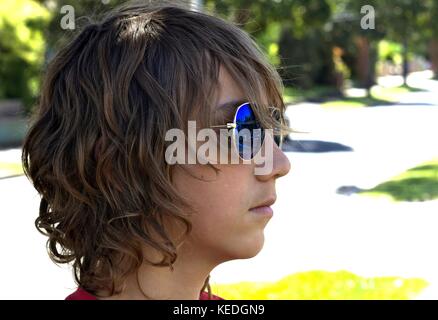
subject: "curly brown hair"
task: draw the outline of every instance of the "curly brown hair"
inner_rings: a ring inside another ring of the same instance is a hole
[[[37,229],[48,237],[47,244],[49,255],[55,263],[72,263],[76,282],[81,287],[94,294],[104,291],[111,295],[119,293],[127,275],[137,270],[143,262],[158,266],[171,266],[177,258],[176,246],[162,223],[166,219],[184,223],[186,236],[191,230],[190,216],[193,211],[189,204],[179,195],[172,183],[172,167],[165,162],[165,132],[172,128],[186,129],[188,120],[196,119],[206,126],[212,123],[212,110],[216,106],[219,68],[222,64],[244,89],[249,101],[254,104],[256,113],[266,125],[275,125],[267,114],[266,101],[275,106],[284,114],[285,107],[282,98],[283,87],[280,77],[251,36],[234,24],[216,15],[193,10],[184,3],[149,2],[123,4],[108,14],[99,22],[89,22],[52,60],[45,71],[40,98],[31,119],[31,125],[23,145],[22,161],[25,173],[41,196],[39,215],[35,222]],[[160,262],[145,260],[142,249],[146,243],[163,254]],[[203,290],[210,287],[207,277]]]

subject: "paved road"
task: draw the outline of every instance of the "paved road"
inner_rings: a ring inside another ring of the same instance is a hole
[[[288,107],[288,115],[296,129],[312,131],[308,134],[294,135],[301,143],[295,150],[311,150],[315,152],[287,152],[292,165],[292,173],[278,181],[278,201],[275,206],[274,216],[266,230],[266,243],[262,252],[254,259],[231,262],[218,267],[212,275],[218,283],[244,280],[274,280],[295,272],[313,270],[347,270],[363,276],[399,276],[424,278],[432,284],[423,297],[438,299],[437,281],[438,277],[438,201],[418,202],[393,202],[386,200],[365,198],[354,194],[349,196],[337,193],[338,187],[353,186],[360,188],[370,188],[409,168],[438,156],[438,100],[435,92],[417,92],[404,95],[400,104],[393,106],[362,108],[339,111],[327,110],[314,103]],[[428,89],[438,90],[435,82],[428,82]],[[322,152],[330,149],[334,152]]]
[[[274,207],[275,213],[265,232],[266,238],[265,247],[259,255],[252,259],[229,262],[218,267],[212,274],[212,282],[220,283],[247,280],[274,280],[295,272],[313,270],[347,270],[363,276],[381,276],[388,275],[424,278],[432,283],[426,297],[438,298],[438,292],[435,286],[438,282],[438,200],[420,203],[398,202],[365,198],[355,195],[342,195],[335,192],[341,186],[355,186],[359,188],[369,188],[412,166],[438,155],[438,125],[438,102],[435,94],[427,91],[407,94],[400,105],[387,107],[378,107],[339,111],[322,110],[318,105],[301,105],[290,107],[288,113],[297,129],[310,130],[310,134],[293,137],[302,141],[302,146],[313,151],[344,150],[336,152],[287,152],[293,168],[291,173],[278,181],[278,201]],[[0,180],[1,213],[0,236],[0,247],[3,258],[0,267],[0,299],[22,298],[61,299],[75,287],[70,273],[65,267],[57,267],[48,259],[44,247],[45,238],[36,232],[33,223],[38,207],[38,196],[24,177]]]
[[[39,234],[34,227],[34,219],[38,215],[39,197],[31,185],[24,176],[0,180],[0,199],[1,203],[0,210],[1,219],[0,228],[0,251],[2,255],[0,270],[0,299],[63,299],[75,287],[69,270],[64,267],[59,267],[53,264],[49,259],[45,249],[45,237]]]

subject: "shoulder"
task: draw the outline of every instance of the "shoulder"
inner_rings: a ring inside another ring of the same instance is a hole
[[[81,288],[77,288],[77,290],[71,294],[66,297],[65,300],[97,300],[97,298],[88,292]]]

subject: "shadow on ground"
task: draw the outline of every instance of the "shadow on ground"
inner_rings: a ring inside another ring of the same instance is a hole
[[[285,152],[302,152],[313,153],[336,152],[349,152],[354,151],[353,148],[340,143],[327,141],[315,140],[296,140],[286,139],[283,143],[282,150]]]

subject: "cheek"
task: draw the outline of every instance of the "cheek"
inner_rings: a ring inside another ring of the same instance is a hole
[[[200,166],[192,168],[190,172],[195,176],[205,181],[191,177],[185,173],[181,173],[174,179],[176,187],[183,196],[189,199],[190,203],[199,213],[193,217],[193,223],[197,223],[206,226],[217,223],[232,223],[238,216],[242,217],[247,209],[250,202],[248,190],[251,183],[248,178],[252,177],[240,165],[217,166],[222,170],[216,174],[213,169],[206,166]]]
[[[178,190],[188,199],[197,212],[192,217],[191,222],[193,227],[189,239],[199,251],[209,252],[209,255],[217,255],[213,259],[225,260],[250,257],[255,255],[261,248],[263,241],[263,226],[251,219],[248,210],[251,204],[251,190],[254,186],[255,181],[252,165],[223,165],[218,167],[222,170],[217,174],[207,166],[200,166],[191,171],[195,175],[209,181],[203,182],[183,173],[176,174],[174,181]]]

